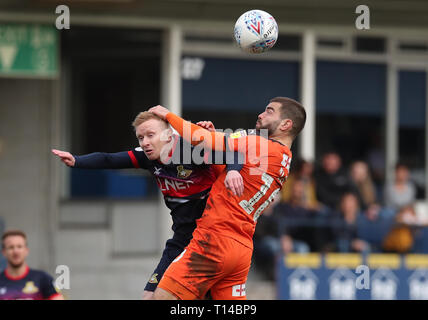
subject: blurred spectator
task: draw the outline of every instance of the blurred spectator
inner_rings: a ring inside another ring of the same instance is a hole
[[[323,155],[322,160],[322,167],[315,173],[316,191],[316,195],[319,201],[332,209],[338,208],[337,207],[343,194],[351,189],[350,182],[347,174],[343,171],[341,158],[336,152],[330,152]]]
[[[389,233],[394,222],[393,212],[391,213],[389,209],[383,208],[377,204],[373,204],[358,217],[357,233],[357,237],[369,243],[370,247],[370,252],[377,252],[379,253],[383,251],[382,244],[383,246],[383,241],[387,234]]]
[[[405,206],[400,209],[395,218],[396,222],[395,226],[392,229],[385,238],[383,243],[383,247],[386,252],[405,253],[410,252],[413,246],[414,241],[413,237],[412,226],[417,225],[417,217],[413,206]]]
[[[303,189],[301,193],[301,198],[299,201],[299,205],[304,208],[309,209],[317,210],[319,208],[319,204],[317,200],[316,195],[315,181],[313,175],[313,170],[314,168],[312,163],[298,158],[292,171],[282,189],[282,193],[281,202],[289,202],[291,197],[291,192],[292,192],[294,183],[298,180],[301,185],[302,185]]]
[[[302,207],[302,194],[304,191],[304,185],[302,180],[295,180],[292,186],[288,203],[279,203],[273,208],[273,212],[268,212],[262,215],[259,219],[257,230],[260,222],[263,231],[256,232],[255,247],[255,257],[257,265],[262,269],[264,273],[270,280],[274,280],[274,269],[276,257],[282,253],[286,254],[292,252],[305,253],[311,251],[309,246],[304,239],[312,234],[304,227],[306,218],[310,217],[311,211]]]
[[[335,223],[336,245],[339,252],[355,252],[366,253],[370,251],[370,247],[369,243],[363,240],[358,237],[357,220],[360,210],[357,197],[354,193],[347,192],[342,197],[340,201],[338,216]]]
[[[0,272],[6,268],[7,262],[6,258],[2,255],[0,255]],[[5,224],[3,219],[0,215],[0,238],[3,235],[4,229]]]
[[[292,252],[296,252],[305,253],[310,251],[305,234],[300,227],[298,222],[302,222],[300,225],[304,225],[307,219],[314,215],[312,211],[305,208],[306,200],[304,196],[305,190],[305,180],[296,179],[291,188],[289,201],[278,206],[278,210],[276,210],[279,229],[281,248],[284,254]],[[290,222],[292,222],[296,225],[291,225]]]
[[[350,180],[351,186],[358,197],[360,208],[364,210],[368,209],[370,205],[375,205],[377,201],[376,193],[376,189],[374,184],[371,178],[368,166],[364,161],[356,161],[351,164],[350,169]]]
[[[278,229],[275,217],[274,212],[279,201],[279,195],[274,201],[263,213],[259,218],[257,222],[257,228],[255,229],[254,240],[254,250],[253,257],[257,268],[261,271],[260,274],[264,275],[269,280],[274,280],[274,266],[276,253],[279,251],[279,245],[277,240],[278,234]]]
[[[0,273],[0,300],[62,300],[64,299],[61,293],[59,293],[54,285],[54,279],[46,272],[29,268],[26,259],[29,253],[29,249],[27,245],[27,238],[25,233],[19,230],[11,230],[5,232],[2,236],[1,240],[2,244],[2,253],[7,260],[7,266],[5,270]]]
[[[387,184],[384,191],[385,201],[385,206],[398,210],[404,206],[413,205],[416,199],[416,188],[413,182],[410,181],[409,176],[409,170],[407,166],[403,164],[399,163],[395,169],[395,181],[391,184]]]

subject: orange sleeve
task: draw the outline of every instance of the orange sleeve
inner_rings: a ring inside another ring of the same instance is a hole
[[[185,140],[189,142],[193,145],[198,145],[199,143],[203,143],[205,148],[206,147],[212,150],[221,151],[225,150],[224,136],[225,137],[224,133],[218,132],[211,132],[197,125],[185,120],[178,116],[170,112],[166,115],[166,119],[171,125]]]

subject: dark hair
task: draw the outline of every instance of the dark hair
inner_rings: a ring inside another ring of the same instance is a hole
[[[271,98],[270,102],[277,102],[281,104],[281,108],[280,110],[282,119],[290,119],[294,122],[290,133],[294,139],[301,131],[304,127],[306,120],[306,112],[304,108],[300,103],[293,99],[285,97],[276,97],[272,99]]]
[[[303,168],[305,164],[309,163],[309,162],[302,158],[296,158],[298,159],[294,160],[293,165],[292,163],[293,172],[300,173]]]
[[[402,169],[410,170],[409,169],[409,167],[403,162],[398,162],[397,164],[396,162],[395,169],[395,170]]]
[[[4,243],[5,239],[10,236],[19,236],[23,237],[26,242],[27,242],[27,237],[25,233],[23,231],[19,230],[8,230],[10,231],[6,231],[2,236],[2,249],[4,249],[5,248]]]

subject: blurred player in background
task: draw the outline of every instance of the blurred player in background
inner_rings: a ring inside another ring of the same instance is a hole
[[[140,168],[149,170],[156,179],[158,185],[163,194],[165,203],[170,210],[173,222],[172,229],[174,233],[172,238],[167,241],[160,261],[150,278],[144,290],[143,299],[151,299],[154,291],[168,266],[183,250],[189,243],[196,225],[196,219],[200,218],[205,207],[209,192],[219,173],[225,170],[224,165],[211,165],[207,163],[226,163],[226,153],[203,153],[203,149],[197,150],[172,131],[167,122],[153,114],[146,111],[137,115],[133,124],[140,147],[130,151],[114,153],[95,153],[79,156],[74,156],[68,152],[57,150],[52,150],[66,165],[76,168],[99,169],[109,169]],[[226,166],[227,173],[222,182],[235,193],[241,194],[243,190],[242,178],[238,171],[243,167],[238,162],[237,152],[227,157],[234,162]],[[192,154],[201,155],[199,165],[193,161]],[[193,151],[202,151],[201,153]]]
[[[161,106],[152,107],[149,111],[166,120],[187,140],[195,144],[202,144],[209,149],[238,151],[246,155],[244,166],[241,171],[245,187],[243,195],[235,195],[225,188],[221,181],[225,176],[224,172],[214,184],[209,196],[206,207],[193,234],[193,239],[180,256],[170,265],[155,292],[155,299],[202,299],[209,289],[213,299],[246,299],[245,285],[250,267],[253,247],[253,237],[257,219],[279,193],[288,174],[292,155],[290,149],[293,141],[303,128],[306,120],[306,113],[302,105],[289,98],[279,97],[271,100],[264,112],[259,115],[256,124],[256,130],[250,130],[248,136],[245,132],[228,137],[222,133],[205,130],[182,119]],[[267,132],[268,138],[255,134],[260,128]]]
[[[29,253],[29,249],[27,245],[27,238],[25,232],[18,230],[11,230],[5,232],[2,237],[2,252],[7,260],[7,267],[0,275],[0,300],[64,300],[63,296],[57,290],[54,285],[54,279],[46,272],[33,269],[30,269],[26,262],[26,259]]]

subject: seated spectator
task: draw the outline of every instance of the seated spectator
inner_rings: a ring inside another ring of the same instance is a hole
[[[382,244],[385,237],[389,232],[391,228],[394,223],[394,219],[388,209],[382,208],[377,204],[373,204],[366,210],[362,212],[359,216],[357,220],[357,238],[361,239],[369,243],[371,252],[375,252],[379,253],[383,251]]]
[[[17,230],[11,230],[4,233],[2,237],[2,252],[7,260],[7,266],[5,270],[0,273],[0,300],[63,300],[63,296],[54,287],[53,278],[45,272],[29,268],[26,261],[29,251],[27,244],[27,238],[24,232]]]
[[[371,178],[368,166],[365,162],[361,161],[356,161],[351,164],[350,169],[350,182],[353,189],[357,196],[359,201],[359,205],[362,210],[367,210],[371,206],[377,203],[376,193],[376,189],[374,184]]]
[[[308,241],[307,236],[302,230],[301,226],[307,224],[309,218],[314,215],[314,212],[305,207],[306,203],[305,197],[303,196],[305,191],[305,181],[300,179],[295,180],[291,188],[289,201],[280,205],[276,211],[277,222],[279,229],[280,240],[282,251],[285,254],[292,252],[296,252],[305,253],[311,251],[307,243]]]
[[[319,204],[316,195],[315,181],[313,175],[313,164],[309,162],[302,159],[298,159],[295,164],[281,191],[281,202],[289,202],[291,197],[291,191],[296,180],[299,180],[303,187],[303,191],[301,194],[301,198],[300,203],[303,208],[315,210],[319,209]]]
[[[273,203],[269,206],[259,218],[257,223],[257,227],[255,230],[253,244],[254,242],[254,249],[253,258],[257,268],[263,276],[264,275],[269,280],[274,280],[274,266],[276,253],[279,251],[279,247],[277,229],[278,229],[276,219],[274,212],[279,201],[279,197],[277,197]]]
[[[282,253],[297,252],[304,253],[310,251],[310,247],[305,241],[305,237],[311,236],[311,233],[306,231],[302,227],[306,218],[310,217],[312,211],[305,209],[302,205],[303,182],[297,179],[292,186],[289,203],[279,203],[273,208],[273,212],[265,212],[259,219],[254,243],[256,264],[260,267],[270,280],[274,279],[274,269],[276,257]],[[262,229],[259,229],[260,222]]]
[[[403,253],[409,253],[412,249],[414,242],[413,227],[418,225],[416,213],[413,206],[403,206],[397,214],[395,218],[395,224],[392,229],[386,237],[383,243],[383,247],[386,252]]]
[[[317,200],[334,210],[334,209],[338,207],[341,197],[345,192],[349,192],[351,188],[348,176],[343,170],[340,156],[334,152],[325,153],[322,159],[322,167],[315,173],[316,191]]]
[[[409,176],[409,170],[407,166],[403,164],[399,163],[395,169],[395,178],[393,184],[386,184],[384,192],[385,202],[385,206],[389,207],[398,211],[405,206],[413,205],[416,199],[416,188],[413,182],[410,181]]]
[[[360,210],[357,197],[355,194],[347,192],[342,197],[340,201],[339,208],[334,226],[336,241],[336,247],[339,252],[355,252],[366,253],[370,251],[370,247],[369,243],[363,240],[358,237],[357,220]]]

